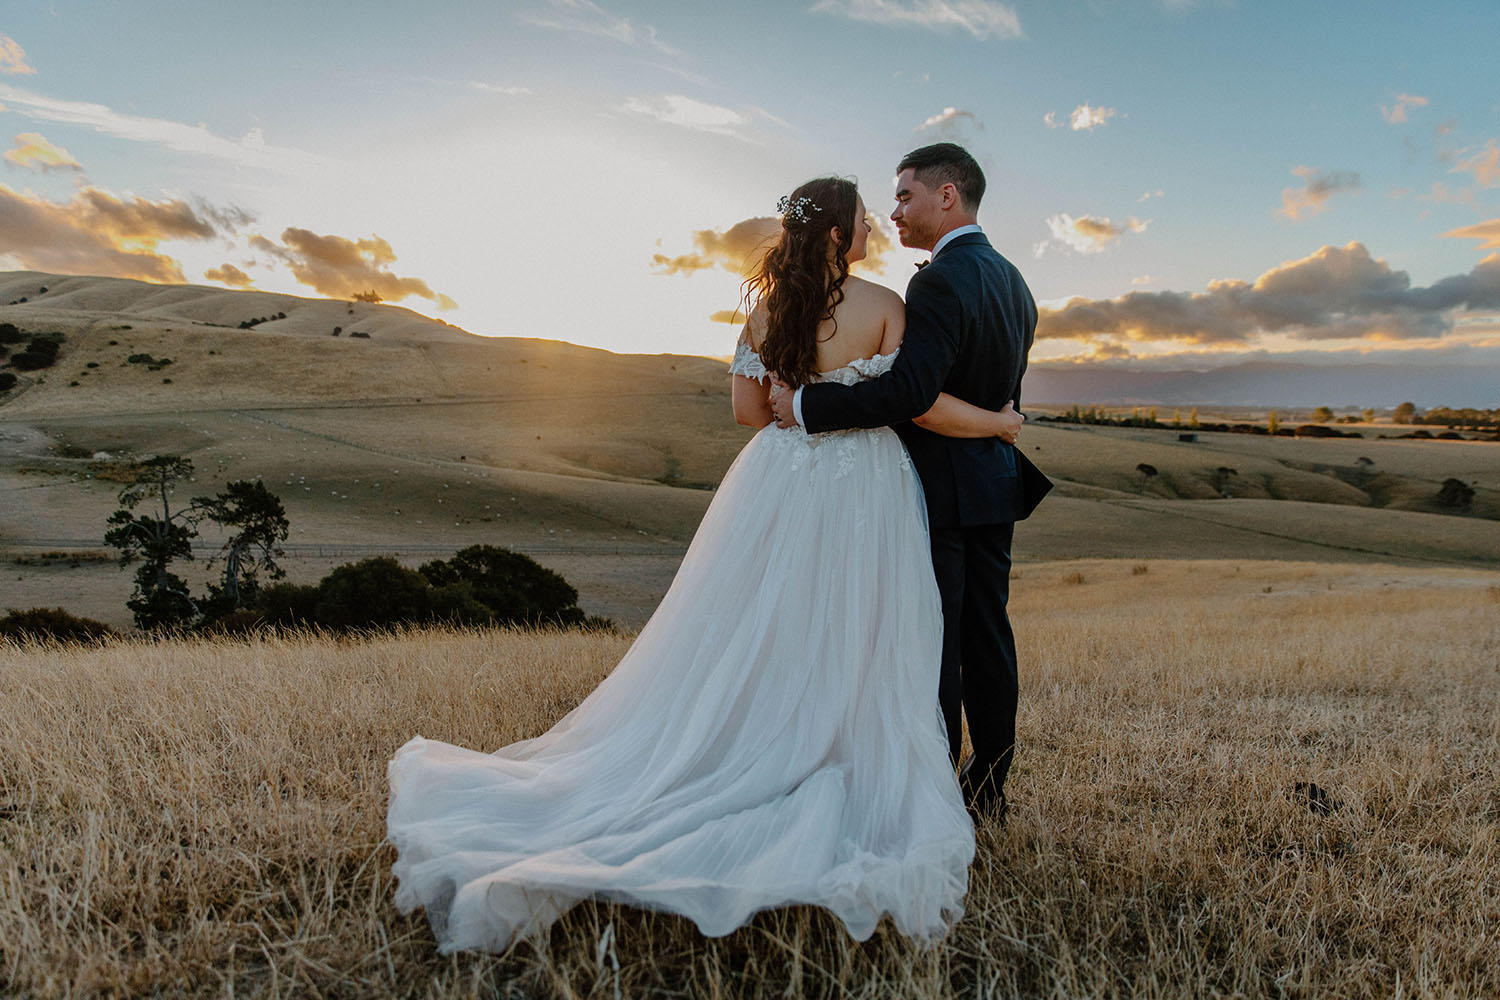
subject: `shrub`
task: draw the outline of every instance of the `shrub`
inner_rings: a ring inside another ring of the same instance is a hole
[[[1459,510],[1470,508],[1475,497],[1475,491],[1470,485],[1456,478],[1448,478],[1443,483],[1435,498],[1438,505]]]
[[[256,593],[255,612],[268,623],[286,625],[314,624],[317,620],[316,611],[321,592],[317,585],[305,585],[289,583],[276,583],[261,587]]]
[[[454,625],[477,626],[495,624],[496,616],[490,608],[475,598],[472,584],[464,581],[435,588],[432,593],[432,616],[435,620]]]
[[[8,391],[16,385],[18,381],[17,376],[11,373],[5,372],[0,373],[0,392],[4,392]]]
[[[315,621],[337,628],[366,628],[417,623],[430,620],[432,607],[431,586],[422,574],[401,566],[393,557],[374,557],[336,568],[320,582]]]
[[[20,371],[33,371],[51,367],[55,362],[56,354],[39,353],[27,350],[17,353],[10,358],[10,365]]]
[[[435,560],[421,566],[420,572],[432,586],[441,588],[468,583],[474,600],[491,611],[498,622],[509,624],[550,624],[568,626],[581,624],[585,616],[577,606],[578,592],[560,575],[542,566],[528,556],[495,546],[477,545],[460,550],[449,561]]]
[[[21,343],[27,339],[25,334],[17,327],[10,322],[0,323],[0,344],[14,344]]]
[[[118,635],[116,631],[102,622],[72,615],[60,607],[23,610],[11,609],[0,621],[0,637],[18,640],[28,638],[58,642],[74,642],[83,643],[96,642]]]
[[[50,367],[55,363],[60,347],[60,339],[54,337],[33,337],[26,348],[11,357],[10,364],[18,370],[29,371]]]

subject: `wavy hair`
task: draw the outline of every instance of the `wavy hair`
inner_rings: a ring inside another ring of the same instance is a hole
[[[789,386],[798,387],[812,380],[817,373],[818,328],[823,321],[834,320],[835,309],[844,299],[843,285],[849,274],[848,252],[852,244],[858,195],[855,183],[837,176],[813,179],[797,187],[786,200],[780,236],[745,283],[747,312],[756,305],[765,306],[767,322],[765,336],[759,351],[764,364]],[[840,235],[830,261],[828,235],[837,227]]]

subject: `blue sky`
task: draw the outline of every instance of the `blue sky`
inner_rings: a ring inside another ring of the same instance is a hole
[[[1209,366],[1253,356],[1500,360],[1500,99],[1493,77],[1500,3],[1344,3],[829,0],[732,4],[535,0],[489,4],[109,2],[13,0],[0,15],[0,142],[11,146],[0,179],[0,265],[338,295],[373,286],[390,300],[485,334],[559,338],[621,351],[728,354],[738,330],[721,319],[735,307],[746,235],[761,235],[779,195],[818,173],[857,176],[872,213],[889,212],[893,166],[910,147],[948,138],[971,147],[990,178],[980,221],[1047,308],[1034,358]],[[920,255],[897,246],[884,248],[866,275],[901,289]]]

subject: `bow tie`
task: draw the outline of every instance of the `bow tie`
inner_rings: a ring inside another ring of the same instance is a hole
[[[916,269],[920,271],[931,263],[930,259],[926,261],[917,262],[915,265]]]

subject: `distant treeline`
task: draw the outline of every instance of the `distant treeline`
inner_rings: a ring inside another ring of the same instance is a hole
[[[1477,409],[1473,408],[1453,409],[1445,407],[1434,407],[1420,417],[1419,423],[1444,426],[1456,429],[1485,430],[1500,430],[1500,409]]]

